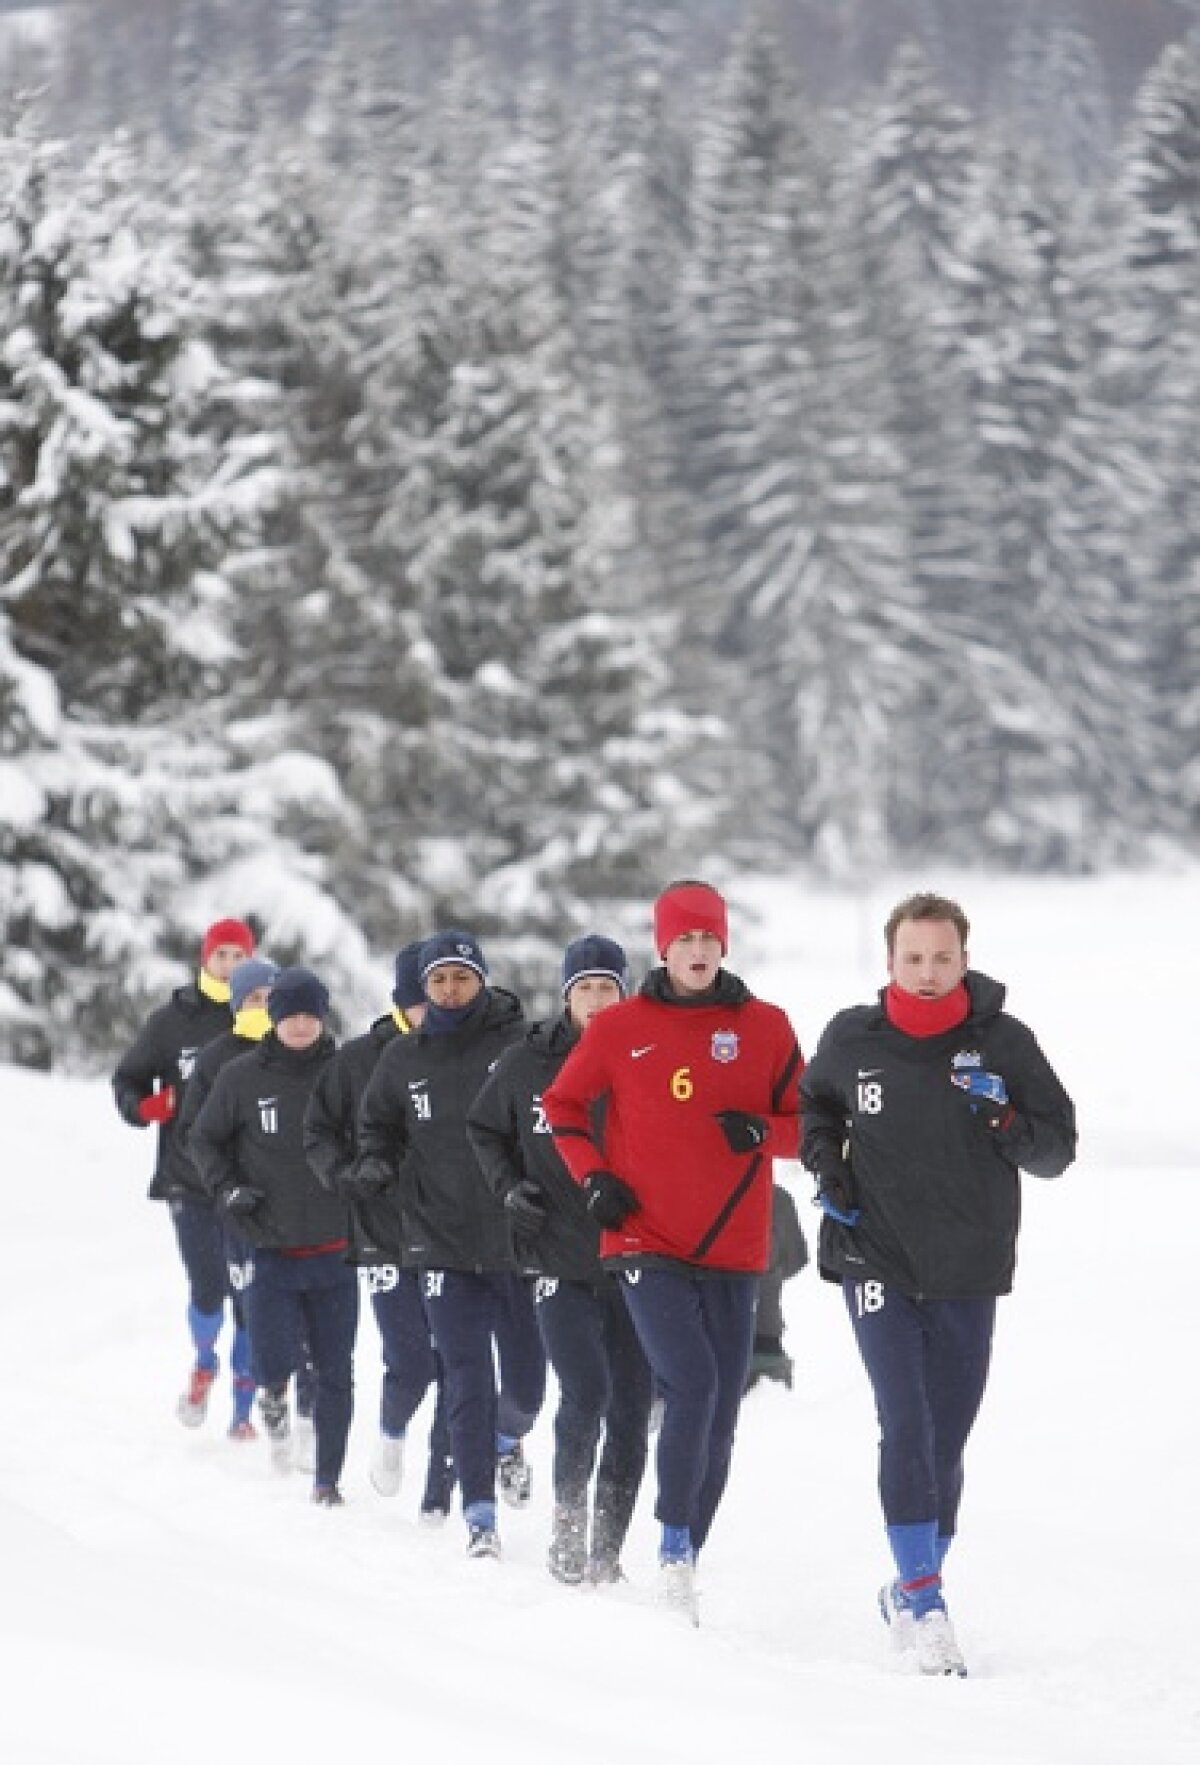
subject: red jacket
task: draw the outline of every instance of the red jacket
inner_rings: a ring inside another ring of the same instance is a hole
[[[613,1172],[637,1193],[641,1207],[617,1230],[602,1234],[601,1257],[634,1262],[662,1258],[725,1270],[761,1272],[769,1263],[773,1158],[796,1158],[799,1140],[798,1080],[805,1064],[792,1026],[781,1008],[755,999],[737,977],[720,971],[713,1000],[690,1001],[669,991],[663,970],[654,970],[639,995],[597,1014],[542,1099],[559,1150],[577,1183],[599,1169]],[[730,1108],[768,1118],[771,1128],[766,1142],[751,1154],[731,1152],[715,1114]],[[594,1137],[595,1120],[603,1120],[603,1141]]]

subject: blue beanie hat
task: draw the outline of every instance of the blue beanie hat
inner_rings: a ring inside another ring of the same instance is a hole
[[[273,982],[280,972],[278,965],[268,958],[251,957],[236,965],[229,977],[230,1003],[235,1013],[242,1008],[249,994]]]
[[[421,983],[420,955],[423,943],[418,940],[406,945],[397,955],[395,961],[392,999],[395,1006],[402,1010],[410,1006],[424,1003],[425,999]]]
[[[324,984],[311,970],[303,967],[289,967],[279,971],[268,996],[267,1009],[272,1023],[277,1025],[287,1017],[300,1014],[310,1015],[323,1020],[330,1011],[330,996]]]
[[[418,957],[419,974],[423,984],[432,968],[440,965],[457,964],[473,970],[486,982],[488,973],[486,962],[479,944],[471,933],[453,928],[435,934],[420,946]]]
[[[569,944],[564,954],[562,966],[562,988],[564,999],[575,981],[586,976],[600,976],[612,979],[618,984],[623,995],[628,991],[628,965],[625,952],[619,944],[607,937],[592,934],[580,938]]]

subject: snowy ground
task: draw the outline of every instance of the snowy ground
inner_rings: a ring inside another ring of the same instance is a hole
[[[1031,1022],[1080,1106],[1081,1160],[1060,1184],[1028,1181],[1018,1290],[1001,1308],[993,1383],[970,1450],[961,1539],[949,1565],[948,1588],[971,1679],[925,1682],[892,1671],[873,1599],[887,1566],[874,1492],[874,1418],[837,1293],[806,1272],[787,1291],[797,1388],[755,1391],[744,1408],[732,1482],[703,1565],[703,1627],[696,1633],[651,1605],[655,1529],[644,1499],[627,1555],[627,1589],[564,1590],[541,1567],[548,1522],[548,1416],[534,1434],[535,1501],[529,1514],[504,1515],[505,1561],[467,1563],[459,1521],[432,1535],[416,1525],[417,1467],[395,1502],[378,1499],[366,1479],[379,1372],[373,1322],[365,1311],[358,1353],[359,1403],[341,1512],[313,1510],[303,1477],[272,1478],[263,1448],[225,1440],[226,1390],[202,1434],[181,1430],[172,1409],[187,1362],[182,1288],[166,1213],[144,1200],[149,1144],[117,1120],[106,1087],[0,1069],[7,1146],[5,1283],[0,1291],[0,1660],[0,1758],[15,1765],[212,1765],[230,1752],[298,1765],[359,1757],[513,1758],[524,1765],[760,1761],[977,1765],[1191,1765],[1200,1755],[1197,1315],[1200,1178],[1190,1023],[1199,985],[1195,875],[1048,884],[961,881],[978,966],[1008,981],[1013,1012]],[[806,1047],[834,1008],[867,995],[881,977],[879,927],[894,897],[921,878],[901,878],[857,900],[777,884],[745,892],[733,968],[790,1009]]]

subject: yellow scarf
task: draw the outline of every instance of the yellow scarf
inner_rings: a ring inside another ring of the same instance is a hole
[[[217,1003],[226,1004],[230,1001],[230,987],[228,982],[218,980],[203,968],[199,973],[197,983],[199,991],[207,998]]]
[[[402,1034],[412,1033],[414,1027],[407,1018],[402,1008],[393,1006],[392,1015],[398,1028]]]
[[[271,1027],[271,1021],[267,1009],[262,1006],[247,1006],[236,1012],[234,1020],[234,1033],[241,1038],[258,1041],[264,1037]]]

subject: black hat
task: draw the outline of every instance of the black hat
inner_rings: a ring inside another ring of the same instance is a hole
[[[308,1015],[324,1020],[330,1009],[330,996],[323,982],[309,969],[302,967],[290,967],[281,970],[272,985],[268,996],[267,1009],[272,1023],[277,1025],[287,1017],[301,1014]]]
[[[433,968],[444,965],[457,964],[474,970],[486,983],[488,970],[480,945],[473,935],[464,930],[453,928],[435,934],[421,945],[418,958],[420,976],[423,983]]]
[[[423,941],[417,940],[406,945],[396,956],[394,971],[393,1002],[400,1010],[425,1002],[421,981],[420,955]]]
[[[562,966],[562,988],[564,999],[573,983],[585,976],[602,976],[615,980],[624,995],[628,988],[628,965],[625,952],[619,944],[604,936],[592,934],[573,941],[565,950]]]

